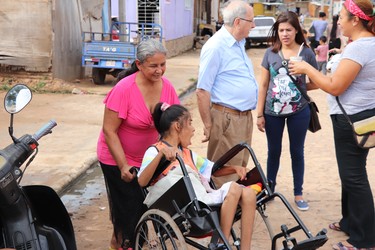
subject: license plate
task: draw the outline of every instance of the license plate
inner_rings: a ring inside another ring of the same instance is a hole
[[[109,67],[114,67],[116,63],[115,61],[106,61],[105,65]]]

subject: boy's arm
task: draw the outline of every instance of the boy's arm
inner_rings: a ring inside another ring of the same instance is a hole
[[[320,44],[315,50],[316,54],[318,55],[320,51]]]

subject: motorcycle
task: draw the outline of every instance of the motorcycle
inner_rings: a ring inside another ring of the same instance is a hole
[[[21,186],[20,182],[24,174],[26,169],[33,160],[38,152],[38,140],[42,137],[51,133],[53,128],[57,125],[55,121],[51,120],[41,128],[33,135],[26,134],[17,139],[13,134],[13,116],[29,104],[32,98],[32,91],[25,85],[21,84],[17,84],[8,91],[5,97],[4,102],[5,109],[10,115],[10,119],[9,134],[14,142],[9,145],[0,151],[0,248],[12,248],[18,250],[77,250],[73,227],[70,217],[63,203],[55,191],[51,187],[39,185]],[[21,170],[21,166],[26,162],[25,167]]]

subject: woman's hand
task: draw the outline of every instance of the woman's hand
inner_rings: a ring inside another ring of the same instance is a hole
[[[334,49],[331,49],[327,52],[330,53],[338,54],[342,52],[342,50],[337,48],[332,48]]]
[[[265,120],[264,116],[259,116],[258,118],[257,116],[257,121],[256,123],[259,131],[264,132],[265,132]]]
[[[311,67],[311,65],[304,61],[296,62],[298,61],[289,61],[288,65],[289,71],[291,75],[306,74],[306,69],[309,67]]]
[[[124,165],[126,166],[120,167],[121,177],[121,179],[125,181],[126,182],[130,182],[134,179],[136,175],[136,171],[131,171],[133,167],[128,165]]]
[[[180,150],[176,147],[165,147],[161,149],[162,154],[163,154],[168,161],[172,162],[176,160],[177,153],[178,154],[180,154]]]

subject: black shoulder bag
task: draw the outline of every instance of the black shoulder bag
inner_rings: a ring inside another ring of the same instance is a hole
[[[314,133],[321,129],[321,126],[318,115],[319,110],[316,104],[307,94],[305,90],[304,91],[294,77],[289,74],[289,69],[288,71],[287,63],[282,54],[280,49],[278,54],[282,59],[282,64],[286,69],[290,78],[302,95],[307,101],[309,105],[310,109],[310,120],[308,130],[313,133]]]

